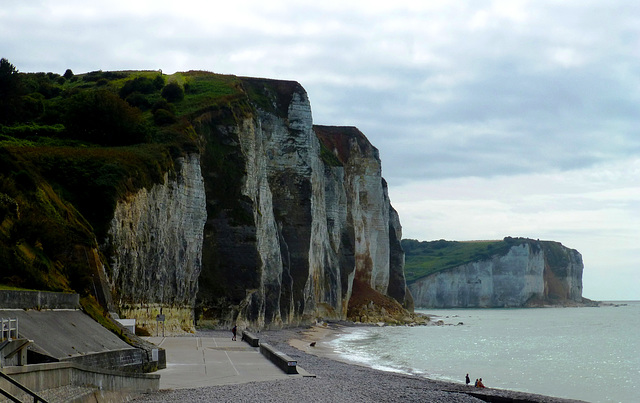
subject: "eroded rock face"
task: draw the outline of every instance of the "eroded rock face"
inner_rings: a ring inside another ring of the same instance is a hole
[[[405,260],[405,255],[401,245],[402,233],[402,229],[399,216],[396,210],[389,204],[389,243],[390,247],[389,264],[389,278],[388,295],[401,303],[406,310],[414,311],[414,304],[412,296],[407,286],[404,272]],[[387,184],[384,181],[384,190],[388,200]]]
[[[381,174],[378,152],[356,128],[313,126],[310,107],[306,92],[299,84],[250,79],[255,90],[274,95],[273,102],[277,110],[258,109],[256,114],[246,118],[240,125],[221,127],[213,120],[202,120],[198,132],[215,133],[237,158],[236,170],[243,173],[238,189],[247,220],[241,223],[229,217],[237,214],[238,205],[210,209],[205,235],[205,256],[199,296],[204,318],[214,324],[238,322],[257,327],[272,327],[312,320],[319,316],[326,318],[345,318],[354,278],[362,278],[382,294],[387,294],[393,277],[393,293],[403,304],[406,292],[403,270],[404,255],[399,244],[401,231],[397,214],[392,210]],[[202,162],[209,202],[218,199],[213,188],[216,168],[205,158]],[[235,239],[231,245],[226,239]]]
[[[175,307],[193,307],[202,263],[203,230],[206,218],[204,184],[200,168],[200,159],[197,153],[178,159],[175,172],[165,174],[164,184],[155,185],[149,190],[143,189],[118,203],[108,232],[109,241],[105,248],[111,251],[109,282],[117,291],[120,300],[113,301],[119,306],[127,305],[162,304]]]
[[[563,247],[561,244],[554,242],[540,242],[545,256],[545,270],[544,274],[545,290],[544,301],[564,303],[563,301],[583,302],[582,291],[582,278],[584,265],[583,264],[582,255],[576,250]]]
[[[569,304],[582,303],[582,275],[583,265],[581,255],[575,250],[567,248],[556,242],[532,241],[511,247],[505,255],[495,256],[488,260],[477,261],[432,274],[416,281],[409,285],[416,306],[435,308],[518,307],[536,304]]]

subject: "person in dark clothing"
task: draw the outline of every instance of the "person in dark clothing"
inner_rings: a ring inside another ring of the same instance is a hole
[[[232,327],[232,335],[233,333],[232,341],[236,341],[237,329],[237,325],[234,325],[233,329]]]
[[[467,373],[465,379],[466,385],[469,385],[470,383],[469,373],[468,375]]]

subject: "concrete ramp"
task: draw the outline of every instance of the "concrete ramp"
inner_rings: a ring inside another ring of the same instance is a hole
[[[105,353],[117,350],[137,350],[100,325],[90,317],[79,310],[0,310],[0,317],[18,318],[19,330],[20,337],[28,339],[34,342],[29,348],[37,353],[48,356],[60,361],[72,359],[98,353]]]

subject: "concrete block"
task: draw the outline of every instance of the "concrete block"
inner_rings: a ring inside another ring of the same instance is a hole
[[[297,369],[297,361],[290,358],[290,357],[283,353],[274,349],[272,346],[266,343],[260,343],[260,352],[275,364],[287,374],[298,374]]]
[[[259,338],[251,333],[247,331],[243,331],[242,334],[242,340],[248,343],[250,346],[255,347],[259,347]]]

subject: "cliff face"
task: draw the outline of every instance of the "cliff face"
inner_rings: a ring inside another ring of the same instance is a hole
[[[193,305],[197,288],[197,280],[202,267],[201,260],[203,231],[206,218],[204,185],[200,169],[200,160],[198,155],[193,154],[178,160],[177,168],[173,175],[165,174],[165,183],[153,186],[150,190],[142,189],[125,200],[119,201],[109,228],[111,256],[110,265],[112,286],[118,290],[119,304],[132,303],[167,302],[171,305]]]
[[[403,271],[404,255],[400,246],[401,232],[398,216],[390,205],[378,152],[356,128],[314,127],[307,94],[298,83],[244,78],[241,83],[247,98],[233,106],[206,110],[192,119],[201,152],[187,156],[164,182],[148,190],[142,190],[119,203],[109,231],[110,269],[110,281],[119,299],[116,303],[121,310],[142,320],[152,321],[158,307],[180,311],[181,328],[193,308],[201,324],[226,326],[235,323],[261,328],[295,324],[319,317],[345,319],[355,279],[365,282],[381,294],[390,296],[411,307]]]
[[[114,302],[121,315],[137,318],[141,325],[153,330],[155,318],[162,306],[173,313],[166,324],[170,330],[191,330],[193,319],[193,307],[198,286],[198,280],[202,267],[202,245],[206,216],[204,182],[201,174],[199,154],[192,154],[177,160],[175,171],[165,174],[164,183],[155,185],[149,190],[143,188],[126,199],[118,202],[108,232],[108,240],[102,247],[110,252],[108,281],[116,297]]]
[[[333,177],[345,178],[338,183],[344,183],[343,187],[327,193],[332,194],[339,194],[338,200],[344,200],[347,216],[342,218],[333,217],[328,220],[335,228],[340,222],[345,237],[352,237],[337,250],[354,251],[355,269],[354,275],[356,279],[370,285],[375,290],[383,294],[388,295],[405,305],[410,305],[410,298],[407,294],[404,273],[404,253],[400,244],[402,232],[399,216],[390,203],[386,182],[381,177],[381,164],[378,151],[357,128],[349,127],[337,127],[315,126],[315,131],[325,148],[333,155],[337,157],[342,166],[337,168],[328,163],[327,167]],[[331,210],[336,204],[331,197],[328,201],[327,210]]]
[[[547,304],[582,304],[582,278],[583,264],[581,254],[575,250],[567,248],[556,242],[536,241],[531,240],[511,247],[506,254],[495,255],[488,259],[473,262],[437,272],[412,282],[409,286],[415,300],[415,305],[420,307],[443,308],[518,307]]]

